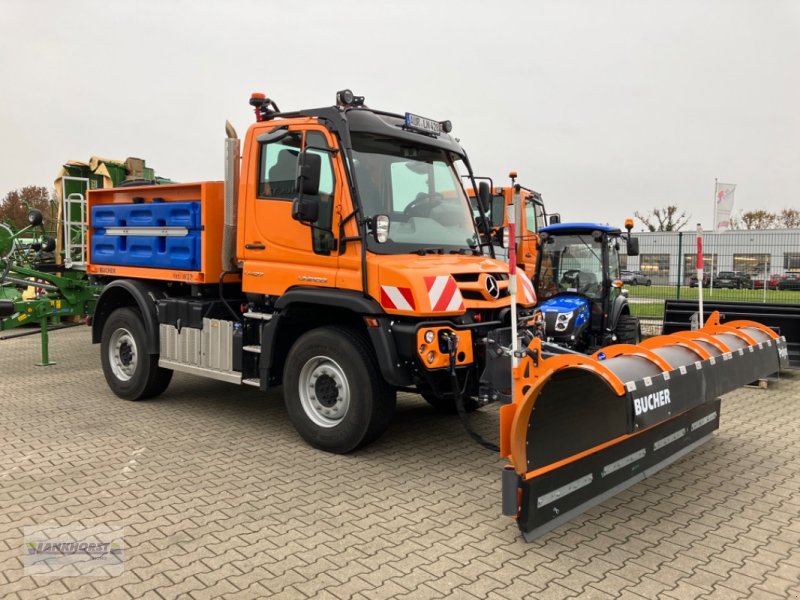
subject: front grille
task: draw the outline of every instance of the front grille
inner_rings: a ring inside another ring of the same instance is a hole
[[[480,280],[481,273],[459,273],[451,275],[456,281],[464,299],[471,301],[493,302],[496,299],[487,300],[484,294],[484,285]],[[499,292],[498,300],[509,296],[508,287],[509,277],[507,273],[487,273],[494,277],[498,284]]]

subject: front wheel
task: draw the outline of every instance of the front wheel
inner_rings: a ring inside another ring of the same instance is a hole
[[[631,315],[620,315],[615,331],[618,342],[624,344],[639,344],[641,340],[641,330],[639,318]]]
[[[147,337],[140,313],[133,308],[123,307],[112,312],[103,326],[101,341],[101,362],[106,381],[113,392],[121,398],[128,400],[141,400],[156,396],[166,390],[172,378],[172,370],[159,368],[157,355],[147,353]]]
[[[312,446],[334,453],[346,453],[377,439],[388,426],[396,406],[396,392],[384,382],[369,342],[357,331],[340,327],[324,327],[307,332],[294,343],[287,357],[283,378],[285,403],[289,417],[301,437]]]

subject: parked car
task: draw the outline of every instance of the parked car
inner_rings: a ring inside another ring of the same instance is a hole
[[[777,290],[800,290],[800,273],[787,273],[777,284]]]
[[[650,286],[652,283],[651,279],[640,271],[620,271],[620,278],[623,284],[634,285],[641,285]]]
[[[736,271],[735,274],[739,279],[741,288],[752,289],[753,285],[751,277],[748,273],[740,271]]]
[[[752,283],[749,276],[741,272],[725,271],[720,271],[713,283],[714,287],[735,289],[748,288],[752,288]]]
[[[690,277],[689,286],[692,287],[698,287],[698,279],[696,274]],[[709,287],[710,283],[710,275],[704,273],[703,278],[703,287],[705,288]]]
[[[782,277],[776,274],[772,274],[766,281],[767,289],[770,290],[776,290],[779,282],[781,281]],[[752,285],[753,289],[764,289],[764,279],[752,279]]]

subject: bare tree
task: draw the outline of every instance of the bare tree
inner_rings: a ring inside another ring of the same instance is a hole
[[[688,223],[690,216],[684,211],[679,212],[679,208],[675,205],[670,205],[663,208],[655,208],[644,215],[637,211],[633,213],[647,228],[650,232],[661,231],[677,231],[681,229]]]
[[[759,210],[749,211],[741,213],[741,221],[745,228],[749,230],[762,229],[769,229],[774,227],[777,219],[777,215],[765,210],[761,209]]]
[[[800,210],[792,208],[784,208],[776,216],[777,224],[782,227],[789,228],[800,228]]]
[[[47,188],[39,186],[27,186],[18,190],[14,190],[6,194],[0,202],[0,222],[5,222],[19,229],[28,225],[28,212],[31,208],[40,210],[46,219],[51,217],[51,208],[54,201],[50,192]]]

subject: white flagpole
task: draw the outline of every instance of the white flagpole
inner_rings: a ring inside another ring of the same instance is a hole
[[[698,322],[701,329],[703,327],[704,319],[703,296],[703,287],[702,283],[703,279],[703,256],[702,233],[702,227],[699,222],[697,225],[697,266],[698,280],[699,316]]]

